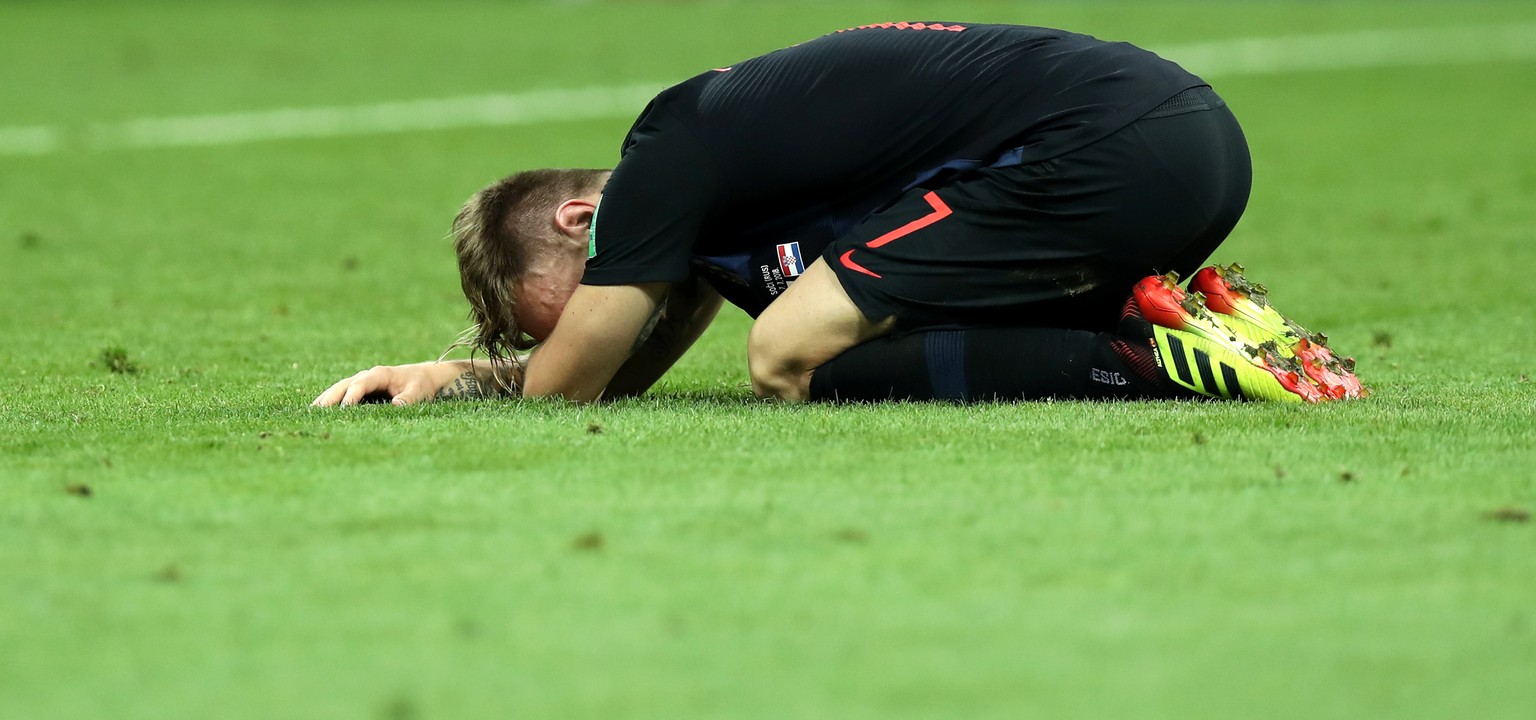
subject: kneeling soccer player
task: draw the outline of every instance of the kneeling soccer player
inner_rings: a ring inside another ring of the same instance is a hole
[[[921,21],[854,27],[692,78],[658,94],[631,128],[615,170],[528,170],[472,196],[453,223],[461,277],[486,362],[463,361],[374,368],[337,383],[314,402],[347,405],[380,394],[402,403],[517,387],[522,394],[588,401],[643,392],[692,345],[726,299],[757,318],[747,339],[751,380],[758,395],[788,400],[1120,398],[1197,396],[1294,401],[1335,400],[1364,394],[1348,363],[1335,358],[1319,338],[1280,316],[1237,266],[1201,270],[1185,292],[1175,278],[1193,273],[1234,228],[1246,206],[1252,178],[1247,144],[1234,116],[1207,83],[1167,60],[1133,46],[1048,28]]]

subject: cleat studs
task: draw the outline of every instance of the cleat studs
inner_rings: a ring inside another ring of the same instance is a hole
[[[1186,294],[1180,299],[1180,307],[1192,316],[1200,317],[1204,309],[1204,297],[1199,292]]]
[[[1312,333],[1305,328],[1294,322],[1288,319],[1282,318],[1285,324],[1291,331],[1293,333],[1300,337],[1311,337]]]

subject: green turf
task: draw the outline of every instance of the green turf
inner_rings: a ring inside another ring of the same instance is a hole
[[[1283,718],[1528,717],[1536,702],[1536,521],[1536,360],[1536,125],[1536,64],[1498,63],[1230,77],[1217,82],[1248,130],[1258,176],[1250,213],[1217,259],[1245,261],[1283,309],[1356,354],[1375,398],[1327,408],[1165,403],[783,407],[753,401],[745,386],[745,316],[729,312],[650,397],[603,407],[482,401],[318,412],[305,404],[331,381],[371,364],[431,358],[466,322],[445,231],[456,204],[485,182],[518,167],[611,164],[628,119],[186,149],[88,151],[81,143],[91,124],[143,117],[357,103],[678,78],[841,27],[902,17],[1047,23],[1155,45],[1312,32],[1536,22],[1530,3],[682,3],[398,4],[18,3],[0,5],[0,126],[65,126],[76,141],[63,152],[0,162],[0,718],[917,718]]]

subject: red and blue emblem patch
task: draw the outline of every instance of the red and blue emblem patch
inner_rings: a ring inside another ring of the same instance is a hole
[[[798,241],[777,245],[777,254],[782,275],[787,279],[796,277],[803,273],[804,267]]]

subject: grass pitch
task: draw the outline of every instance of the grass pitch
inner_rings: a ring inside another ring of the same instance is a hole
[[[1530,3],[936,3],[142,4],[77,2],[0,7],[0,127],[59,127],[70,141],[56,152],[0,159],[0,718],[911,717],[1524,718],[1536,704],[1536,394],[1535,373],[1536,64],[1488,61],[1214,77],[1249,132],[1258,180],[1248,215],[1217,260],[1245,262],[1284,310],[1356,355],[1375,398],[1317,408],[1181,403],[783,407],[755,402],[745,386],[745,316],[729,311],[650,397],[587,409],[542,402],[472,402],[315,412],[305,404],[333,380],[373,364],[429,359],[466,323],[445,229],[458,202],[489,180],[525,166],[611,164],[630,118],[190,148],[90,150],[91,127],[149,117],[254,111],[675,79],[846,26],[904,18],[1045,23],[1158,47],[1253,36],[1536,23]]]

